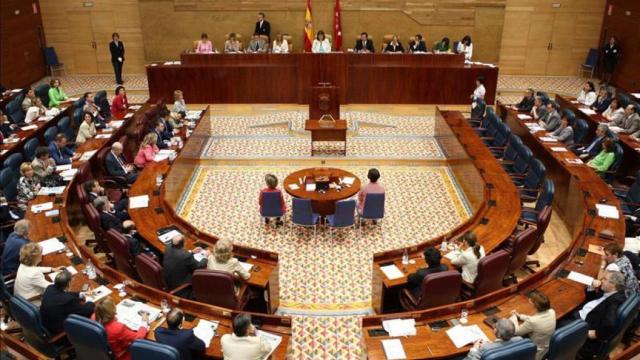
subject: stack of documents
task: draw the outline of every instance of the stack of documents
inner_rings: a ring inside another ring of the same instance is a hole
[[[542,136],[544,137],[540,137],[539,139],[544,142],[558,142],[558,140],[554,138],[550,137]]]
[[[396,319],[383,321],[383,328],[388,332],[390,337],[411,336],[415,336],[417,331],[415,325],[415,319]]]
[[[397,360],[406,359],[407,357],[403,347],[400,339],[387,339],[381,341],[385,355],[386,359],[391,360]]]
[[[71,275],[74,275],[78,273],[78,271],[72,266],[67,266],[66,269]],[[59,271],[55,271],[48,274],[49,279],[53,282],[55,279],[55,278],[59,273]]]
[[[465,346],[473,343],[479,340],[490,341],[487,337],[483,332],[478,325],[474,325],[466,326],[458,325],[446,331],[447,335],[457,348],[461,348]]]
[[[588,108],[580,108],[580,109],[584,114],[589,115],[595,115],[596,113],[597,112],[593,110]]]
[[[52,238],[38,243],[42,248],[42,255],[46,255],[52,253],[63,250],[65,249],[65,245],[62,243],[56,238]]]
[[[140,314],[141,312],[145,312],[149,314],[149,321],[152,322],[156,320],[160,315],[161,311],[157,308],[155,308],[143,303],[134,301],[130,299],[125,299],[119,303],[116,307],[118,321],[122,323],[133,331],[137,331],[140,327],[142,323],[142,318]]]
[[[149,196],[147,195],[143,195],[139,196],[134,196],[129,198],[129,207],[130,209],[141,208],[145,208],[149,206]]]
[[[596,207],[598,215],[599,216],[604,218],[619,219],[619,213],[616,207],[611,205],[601,204],[596,204]]]
[[[197,326],[193,328],[194,335],[205,343],[205,347],[208,348],[212,339],[215,335],[215,330],[216,332],[219,322],[217,321],[211,321],[200,319]]]
[[[280,336],[263,331],[259,330],[256,330],[256,335],[260,337],[263,341],[268,343],[270,345],[271,349],[271,351],[262,359],[268,359],[270,356],[275,350],[278,347],[282,340],[282,337]]]
[[[591,286],[594,280],[594,278],[590,276],[578,272],[572,271],[571,271],[567,277],[567,279],[569,279],[588,286]]]
[[[74,168],[71,169],[62,171],[61,173],[60,171],[60,176],[66,181],[70,181],[75,175],[78,171],[78,169]]]
[[[87,161],[98,151],[96,150],[91,150],[93,151],[88,151],[83,153],[80,158],[80,161]]]
[[[94,302],[94,303],[111,294],[112,292],[110,289],[103,285],[102,285],[91,291],[91,295],[89,295],[85,294],[86,300],[89,301]],[[138,328],[134,329],[138,331]]]
[[[19,128],[23,131],[28,131],[37,129],[39,127],[36,125],[30,125],[26,126]]]
[[[51,210],[53,207],[53,202],[45,202],[47,203],[36,204],[31,206],[31,211],[34,213],[39,213],[43,211]]]
[[[518,114],[517,117],[522,120],[529,120],[533,118],[529,115],[525,114]]]
[[[388,279],[392,280],[401,278],[405,275],[393,264],[392,265],[382,266],[381,265],[381,270],[385,275]]]
[[[202,111],[200,110],[192,110],[187,112],[186,117],[187,120],[195,120],[199,119]]]
[[[63,193],[65,189],[65,186],[58,186],[54,187],[42,187],[39,191],[37,195],[41,196],[54,195],[59,195]]]

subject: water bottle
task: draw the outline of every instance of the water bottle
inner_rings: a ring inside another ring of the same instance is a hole
[[[441,253],[442,252],[446,252],[448,248],[448,244],[446,238],[442,241],[440,248]]]
[[[86,273],[89,279],[93,279],[92,280],[96,278],[96,272],[93,264],[91,260],[88,260],[86,268]]]
[[[403,253],[402,259],[402,263],[403,265],[407,265],[409,262],[409,258],[407,250],[405,249]]]
[[[460,318],[460,323],[464,325],[465,324],[467,324],[468,320],[468,310],[465,308],[464,307],[461,311]]]

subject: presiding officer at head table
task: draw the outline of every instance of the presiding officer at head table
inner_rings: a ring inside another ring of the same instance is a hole
[[[368,35],[365,31],[360,34],[360,39],[356,42],[354,51],[358,53],[374,53],[375,51],[373,43],[369,38],[368,40]]]

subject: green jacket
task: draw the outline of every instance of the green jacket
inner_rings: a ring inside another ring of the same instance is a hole
[[[51,87],[48,92],[49,100],[49,107],[55,107],[59,106],[60,103],[68,99],[68,98],[64,92],[60,87],[56,88]]]
[[[604,172],[608,170],[615,160],[615,154],[613,151],[609,152],[602,150],[597,156],[588,163],[591,167],[595,168],[599,172]]]

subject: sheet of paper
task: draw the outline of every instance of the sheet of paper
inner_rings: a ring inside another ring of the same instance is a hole
[[[348,185],[352,185],[354,183],[355,179],[354,177],[344,177],[342,180],[344,181],[342,182]]]
[[[298,190],[300,188],[297,184],[293,183],[291,184],[289,184],[288,187],[292,190]]]
[[[141,105],[133,105],[129,106],[129,109],[133,110],[137,110],[141,108],[143,106]]]
[[[388,279],[392,280],[401,278],[405,275],[393,264],[392,265],[382,266],[381,265],[381,270],[385,275]]]
[[[65,164],[63,165],[57,165],[56,167],[56,171],[58,172],[72,169],[72,164]]]
[[[248,263],[240,261],[240,265],[247,271],[250,272],[253,267],[253,264]]]
[[[558,140],[550,137],[542,136],[544,137],[540,137],[539,139],[544,142],[558,142]]]
[[[640,236],[638,237],[629,237],[625,238],[624,252],[625,251],[629,251],[635,253],[636,253],[640,252]]]
[[[16,93],[22,91],[22,89],[12,89],[11,91],[12,93]]]
[[[109,134],[99,134],[94,137],[97,139],[108,139],[112,136]]]
[[[604,255],[604,251],[602,246],[593,244],[589,244],[588,247],[588,251],[594,253],[598,255]]]
[[[59,173],[65,180],[72,178],[73,178],[78,171],[78,169],[76,168],[71,168],[73,169],[65,170]]]
[[[37,129],[39,127],[36,125],[30,125],[26,126],[19,128],[23,131],[28,131]]]
[[[219,322],[215,321],[211,321],[199,319],[197,326],[193,328],[194,335],[205,343],[205,347],[209,347],[211,341],[215,334],[215,330],[217,329]]]
[[[52,209],[54,210],[45,211],[45,216],[48,217],[58,216],[60,212],[59,211],[58,209]]]
[[[256,335],[258,336],[264,341],[270,344],[271,350],[267,355],[262,358],[263,360],[268,359],[275,350],[278,347],[282,340],[282,337],[277,335],[260,330],[256,330]]]
[[[193,254],[193,258],[198,262],[199,262],[203,259],[206,259],[206,256],[204,252],[198,252],[200,253],[195,253]]]
[[[62,243],[56,238],[52,238],[44,241],[42,241],[38,243],[42,248],[42,254],[45,255],[59,251],[65,249],[65,245]]]
[[[127,119],[131,118],[134,114],[135,113],[128,113],[123,117],[126,119]]]
[[[518,114],[517,117],[522,120],[529,120],[533,118],[529,115],[525,114]]]
[[[101,285],[93,290],[91,295],[89,295],[85,294],[86,300],[94,302],[94,303],[111,294],[112,293],[111,289],[110,289],[103,285]],[[138,330],[137,328],[134,330]]]
[[[567,152],[568,150],[564,147],[551,147],[551,150],[554,152]]]
[[[182,233],[177,230],[172,230],[164,234],[158,236],[159,240],[164,243],[167,244],[170,242],[173,237],[177,235],[182,235],[180,234]]]
[[[130,299],[125,299],[119,303],[116,307],[117,316],[118,320],[130,329],[136,331],[139,329],[142,323],[142,318],[139,312],[148,312],[150,322],[154,321],[159,317],[161,312],[159,308],[156,308],[143,303],[134,301]]]
[[[640,98],[640,93],[631,93],[631,95],[637,98]]]
[[[55,195],[59,195],[63,193],[65,189],[65,186],[59,186],[55,187],[42,187],[38,193],[37,195],[41,196],[45,196],[53,194]]]
[[[10,144],[19,142],[21,139],[19,137],[15,137],[13,138],[7,138],[3,140],[3,143],[6,144]]]
[[[578,272],[572,271],[571,271],[567,277],[567,279],[569,279],[588,286],[591,286],[593,282],[594,278],[590,276]]]
[[[156,154],[154,157],[154,161],[156,162],[160,162],[165,160],[169,158],[169,155],[167,154]]]
[[[603,204],[596,204],[597,211],[599,216],[604,218],[619,219],[619,212],[617,208],[615,206]]]
[[[308,183],[310,184],[306,184],[305,188],[307,192],[315,191],[316,189],[316,184],[314,183]]]
[[[478,340],[490,341],[478,325],[474,325],[466,326],[459,325],[451,328],[446,331],[449,338],[454,344],[457,348],[461,348],[465,346],[473,343]]]
[[[595,115],[596,113],[597,112],[593,110],[588,108],[580,108],[581,112],[582,112],[587,115]]]
[[[578,158],[574,159],[567,159],[566,162],[570,164],[576,165],[580,165],[585,163],[580,159]]]
[[[78,271],[72,266],[67,266],[66,269],[71,275],[74,275],[78,273]],[[52,282],[56,279],[55,278],[59,272],[60,271],[56,271],[52,272],[47,275]]]
[[[381,341],[382,345],[385,355],[386,359],[391,360],[397,360],[406,359],[407,357],[400,339],[387,339]]]
[[[88,151],[84,152],[80,158],[80,161],[87,161],[98,151],[96,150],[91,150],[93,151]]]
[[[44,211],[51,210],[53,207],[53,202],[45,202],[47,203],[36,204],[31,206],[31,210],[32,212],[37,213]]]
[[[415,336],[417,331],[415,325],[415,319],[395,319],[383,321],[383,328],[388,332],[390,337],[411,336]]]
[[[109,122],[109,127],[114,128],[118,128],[122,126],[124,122],[124,120],[113,120]]]
[[[132,209],[141,208],[145,208],[149,206],[149,196],[147,195],[142,195],[138,196],[134,196],[129,198],[129,208]]]

